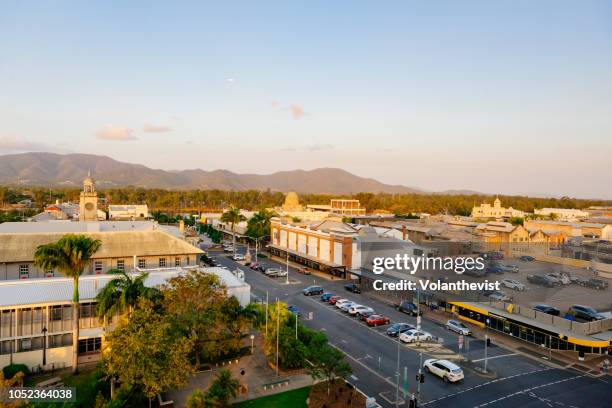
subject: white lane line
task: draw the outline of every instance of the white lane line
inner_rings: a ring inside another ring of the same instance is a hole
[[[331,346],[337,349],[347,356],[349,358],[366,369],[373,374],[393,387],[397,386],[391,381],[387,378],[384,377],[374,370],[356,358],[346,352],[336,345],[329,343]]]
[[[489,360],[499,358],[514,356],[519,355],[519,353],[510,353],[506,354],[489,357],[486,359]],[[486,360],[483,357],[482,359],[477,359],[471,361],[473,362],[478,362]]]

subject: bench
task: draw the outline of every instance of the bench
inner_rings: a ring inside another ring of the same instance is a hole
[[[290,381],[289,379],[283,379],[272,382],[261,385],[264,390],[267,390],[268,388],[273,389],[276,387],[274,386],[282,387],[280,386],[288,385]]]
[[[36,384],[36,387],[41,388],[54,388],[61,387],[65,384],[63,384],[63,380],[59,377],[53,377],[49,379]]]

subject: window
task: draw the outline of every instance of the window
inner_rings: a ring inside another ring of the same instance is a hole
[[[22,279],[28,279],[29,277],[29,269],[30,269],[28,264],[24,264],[19,266],[19,278]]]
[[[142,269],[146,268],[146,259],[139,259],[138,262],[138,266],[141,270]]]
[[[177,267],[181,266],[181,262],[179,257],[175,257],[175,266]]]
[[[78,345],[78,350],[79,354],[100,352],[101,348],[101,337],[96,337],[98,338],[80,339]]]
[[[188,257],[186,257],[186,265],[190,265],[190,258]]]
[[[159,267],[162,268],[166,267],[166,258],[159,258]]]
[[[117,263],[117,269],[120,271],[125,271],[125,261],[123,260],[118,260]]]
[[[101,274],[102,272],[103,266],[102,261],[94,261],[94,270],[95,274]]]

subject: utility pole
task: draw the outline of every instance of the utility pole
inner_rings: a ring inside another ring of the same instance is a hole
[[[276,349],[276,375],[278,378],[279,374],[279,331],[280,311],[280,304],[277,297],[276,305],[277,309],[277,328]]]
[[[298,340],[298,316],[296,313],[295,318],[295,339]]]
[[[420,347],[420,337],[421,323],[420,302],[420,291],[418,285],[417,287],[417,347]],[[398,333],[398,337],[399,339],[399,335]]]
[[[484,373],[487,373],[488,345],[488,327],[490,320],[488,319],[486,319],[485,333],[485,337],[484,356]]]
[[[286,284],[289,284],[289,255],[288,248],[286,254],[287,254],[286,265],[286,273],[287,271],[286,280]]]
[[[266,336],[268,333],[268,296],[268,291],[266,291],[266,300],[265,317],[265,328]]]
[[[421,394],[420,396],[420,394],[422,370],[422,356],[423,358],[422,352],[420,352],[419,363],[418,377],[417,386],[417,407],[420,403]]]
[[[396,400],[395,402],[396,408],[398,408],[400,404],[399,403],[399,390],[400,368],[400,333],[398,328],[398,332],[397,337],[398,338],[397,345],[397,354],[396,375]]]

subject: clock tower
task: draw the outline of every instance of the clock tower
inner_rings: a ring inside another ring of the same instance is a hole
[[[85,179],[83,183],[83,190],[80,194],[80,202],[79,221],[97,221],[98,199],[97,194],[94,187],[94,182],[90,175],[88,171],[88,175]]]

